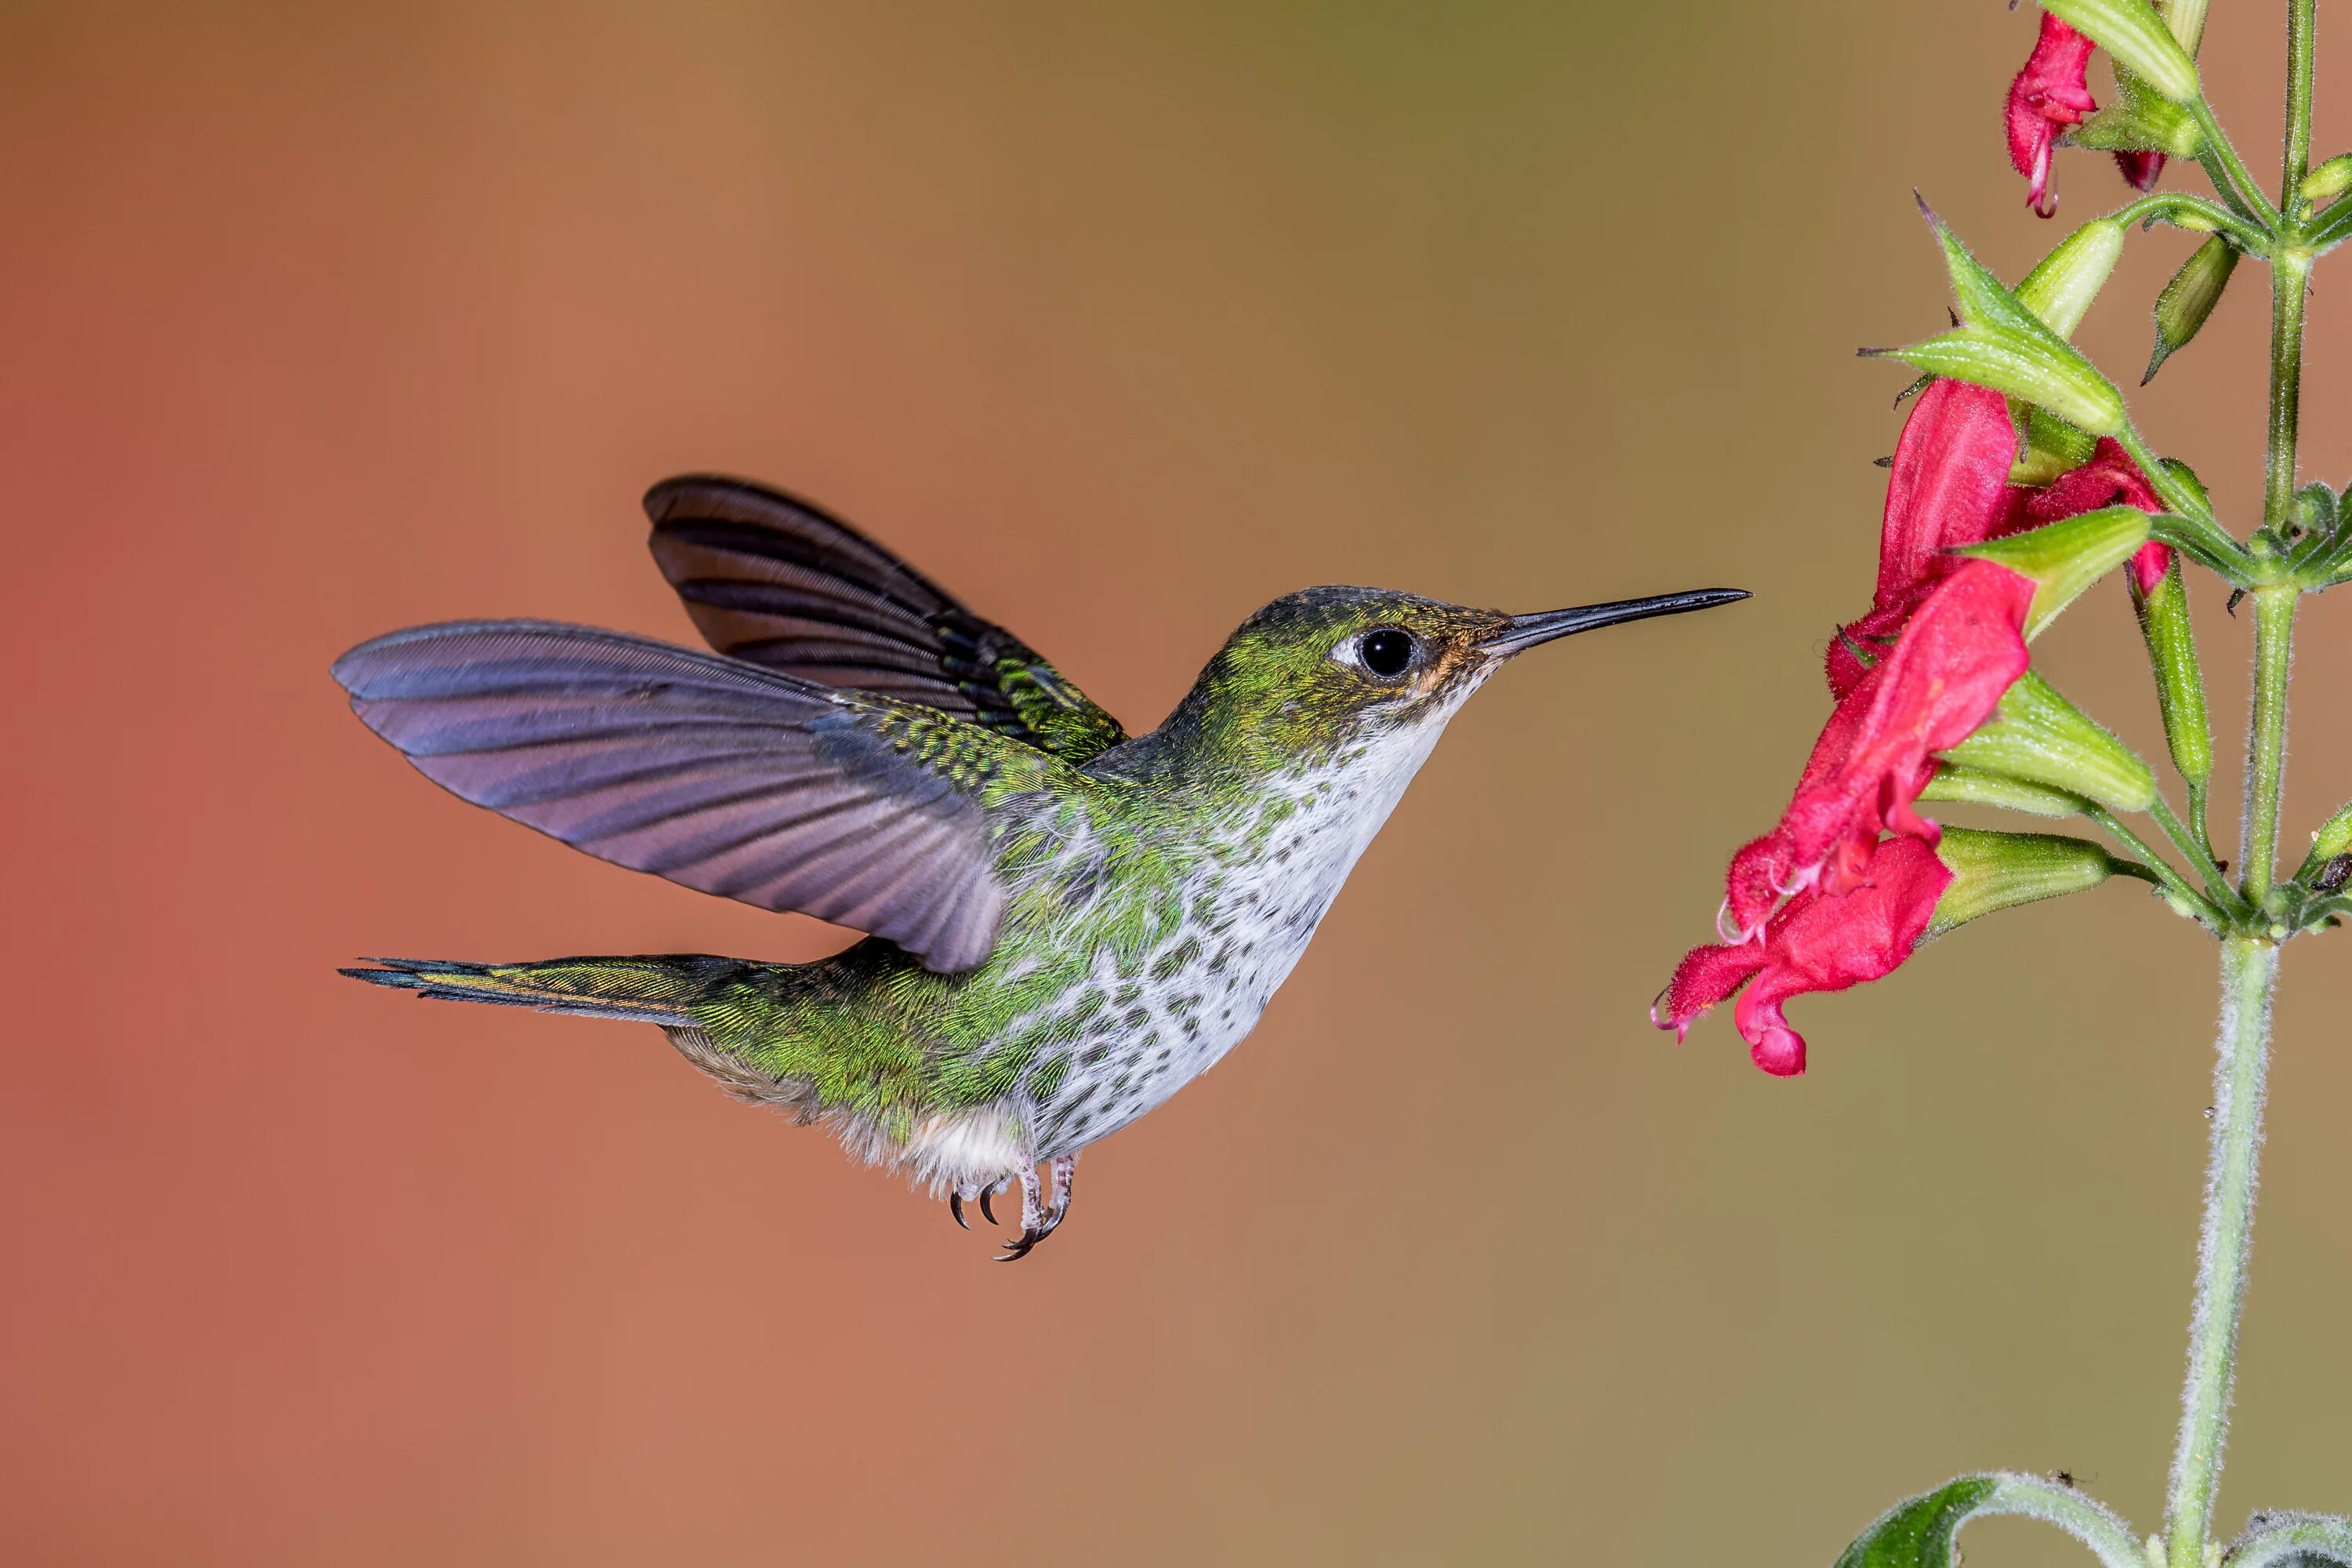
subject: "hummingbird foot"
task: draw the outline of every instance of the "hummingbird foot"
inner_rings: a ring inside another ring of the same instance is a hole
[[[1023,1195],[1021,1233],[998,1258],[997,1261],[1013,1261],[1024,1257],[1050,1232],[1052,1226],[1045,1222],[1044,1206],[1041,1201],[1041,1184],[1036,1170],[1031,1167],[1023,1170],[1019,1175]]]
[[[1048,1195],[1045,1216],[1044,1234],[1049,1234],[1058,1226],[1066,1215],[1072,1199],[1076,1155],[1073,1153],[1055,1157],[1050,1163]]]

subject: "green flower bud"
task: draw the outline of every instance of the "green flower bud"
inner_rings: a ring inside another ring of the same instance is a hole
[[[2141,384],[2147,385],[2168,357],[2194,338],[2220,300],[2237,265],[2240,252],[2223,237],[2216,235],[2201,244],[2162,290],[2154,308],[2155,345]]]
[[[2343,153],[2331,158],[2310,171],[2298,188],[2298,195],[2305,204],[2315,205],[2331,200],[2352,187],[2352,153]]]
[[[2086,890],[2105,881],[2117,868],[2114,858],[2098,844],[2069,837],[1947,828],[1936,853],[1954,876],[1938,900],[1926,937],[1940,936],[1966,921],[2019,905]]]
[[[2155,778],[2147,764],[2108,731],[2085,716],[2033,671],[2028,670],[2003,696],[1991,721],[1944,755],[1969,768],[2073,793],[2117,813],[2143,811],[2158,798]]]
[[[1946,762],[1917,798],[1927,801],[1996,807],[2049,818],[2064,818],[2081,814],[2086,804],[2079,796]]]
[[[2130,558],[2149,537],[2150,514],[2132,506],[2116,506],[2079,514],[2042,527],[1961,549],[1957,553],[1994,562],[2033,580],[2038,587],[2023,629],[2029,641],[2095,581]]]
[[[2313,836],[2313,847],[2306,863],[2313,866],[2321,865],[2352,850],[2352,805],[2348,805],[2330,818]]]
[[[2118,262],[2125,246],[2125,226],[2106,217],[2084,224],[2041,260],[2018,285],[2014,297],[2062,338],[2070,338]]]
[[[2134,579],[2134,602],[2157,682],[2159,704],[2170,755],[2179,773],[2195,790],[2204,788],[2213,766],[2213,745],[2198,650],[2192,632],[2181,566],[2176,557],[2159,581],[2143,595]]]
[[[2067,22],[2109,53],[2117,66],[2132,73],[2162,98],[2176,103],[2189,103],[2200,94],[2197,68],[2191,58],[2147,0],[2043,0],[2044,9]]]

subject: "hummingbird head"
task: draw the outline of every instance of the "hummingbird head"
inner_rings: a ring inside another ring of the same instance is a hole
[[[1747,597],[1739,590],[1704,590],[1521,616],[1460,606],[1395,591],[1327,585],[1285,595],[1252,615],[1219,651],[1171,721],[1170,728],[1190,730],[1217,755],[1248,770],[1349,755],[1389,735],[1420,731],[1428,742],[1475,689],[1506,660],[1531,647],[1576,633],[1630,620],[1700,609]]]

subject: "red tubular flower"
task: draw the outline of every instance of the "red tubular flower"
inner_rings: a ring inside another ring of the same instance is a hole
[[[1786,1021],[1783,1005],[1797,994],[1841,990],[1884,976],[1906,960],[1925,931],[1952,875],[1923,839],[1897,837],[1876,847],[1863,882],[1843,896],[1816,888],[1796,896],[1772,918],[1756,941],[1696,947],[1682,961],[1653,1018],[1682,1037],[1699,1016],[1748,984],[1735,1008],[1735,1021],[1758,1067],[1776,1076],[1792,1076],[1805,1070],[1806,1042]]]
[[[2038,525],[2125,503],[2152,513],[2165,509],[2141,469],[2116,440],[2102,437],[2088,461],[2024,498],[2021,510],[2028,522]],[[2153,540],[2137,551],[2129,565],[2136,587],[2144,595],[2153,591],[2170,567],[2171,547]]]
[[[2047,199],[2052,153],[2059,130],[2079,122],[2097,109],[2085,82],[2093,42],[2051,12],[2043,12],[2034,50],[2011,84],[2006,105],[2006,129],[2013,167],[2029,180],[2029,203],[2042,217],[2052,216],[2056,207]]]
[[[1934,842],[1937,832],[1912,805],[1935,772],[1933,754],[1958,743],[1982,724],[2029,663],[2021,629],[2036,586],[2030,579],[1990,562],[1965,561],[1920,601],[1891,652],[1866,671],[1840,701],[1814,749],[1789,806],[1774,829],[1743,847],[1732,859],[1727,880],[1727,913],[1743,939],[1750,938],[1767,922],[1780,899],[1819,886],[1834,895],[1861,882],[1883,831],[1890,829]]]
[[[2018,443],[2003,395],[1966,384],[1938,378],[1917,397],[1893,457],[1883,521],[1878,575],[1871,611],[1831,639],[1825,670],[1832,695],[1843,700],[1886,649],[1926,593],[1959,565],[1951,549],[1984,542],[2011,527],[2012,497],[2006,481]]]

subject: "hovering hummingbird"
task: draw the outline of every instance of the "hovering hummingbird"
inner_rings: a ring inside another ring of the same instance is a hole
[[[1156,1108],[1244,1038],[1302,952],[1346,877],[1462,702],[1512,655],[1563,635],[1743,599],[1740,590],[1704,590],[1516,616],[1360,587],[1316,587],[1273,601],[1241,625],[1160,728],[1134,738],[1040,656],[845,524],[803,500],[732,479],[684,476],[648,492],[652,554],[718,657],[613,631],[530,620],[452,623],[395,632],[353,647],[332,667],[360,719],[444,788],[601,858],[772,910],[803,912],[870,934],[836,956],[797,965],[698,955],[571,958],[506,965],[382,959],[343,973],[424,996],[656,1024],[682,1055],[737,1096],[828,1125],[851,1152],[947,1195],[953,1216],[1019,1184],[1022,1230],[1001,1257],[1022,1258],[1066,1217],[1078,1152]]]

